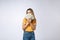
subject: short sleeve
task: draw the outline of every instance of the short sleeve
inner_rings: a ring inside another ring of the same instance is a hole
[[[26,24],[26,19],[24,17],[22,24]]]
[[[36,19],[34,19],[33,22],[33,24],[36,24]]]

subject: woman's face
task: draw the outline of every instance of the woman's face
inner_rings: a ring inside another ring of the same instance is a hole
[[[32,14],[32,11],[30,10],[27,11],[28,14]]]

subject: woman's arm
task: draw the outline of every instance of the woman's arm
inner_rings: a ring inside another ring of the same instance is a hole
[[[29,24],[30,23],[25,23],[27,24],[22,24],[22,29],[25,30]]]
[[[28,26],[29,25],[31,20],[28,19],[27,22],[22,24],[22,29],[25,30]]]
[[[37,29],[36,28],[36,20],[37,19],[33,20],[33,25],[31,22],[30,24],[33,30]]]
[[[34,31],[36,28],[36,24],[34,24],[30,23],[31,26]]]

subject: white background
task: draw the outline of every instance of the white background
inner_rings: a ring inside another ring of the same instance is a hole
[[[36,28],[35,33],[36,40],[60,40],[60,0],[0,0],[0,40],[22,40],[23,38],[23,34],[22,25],[22,21],[26,13],[26,9],[31,8],[33,9],[37,20],[37,24]]]

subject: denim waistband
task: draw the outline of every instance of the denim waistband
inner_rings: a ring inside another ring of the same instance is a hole
[[[29,33],[34,33],[34,31],[29,32],[27,31],[23,31]]]

